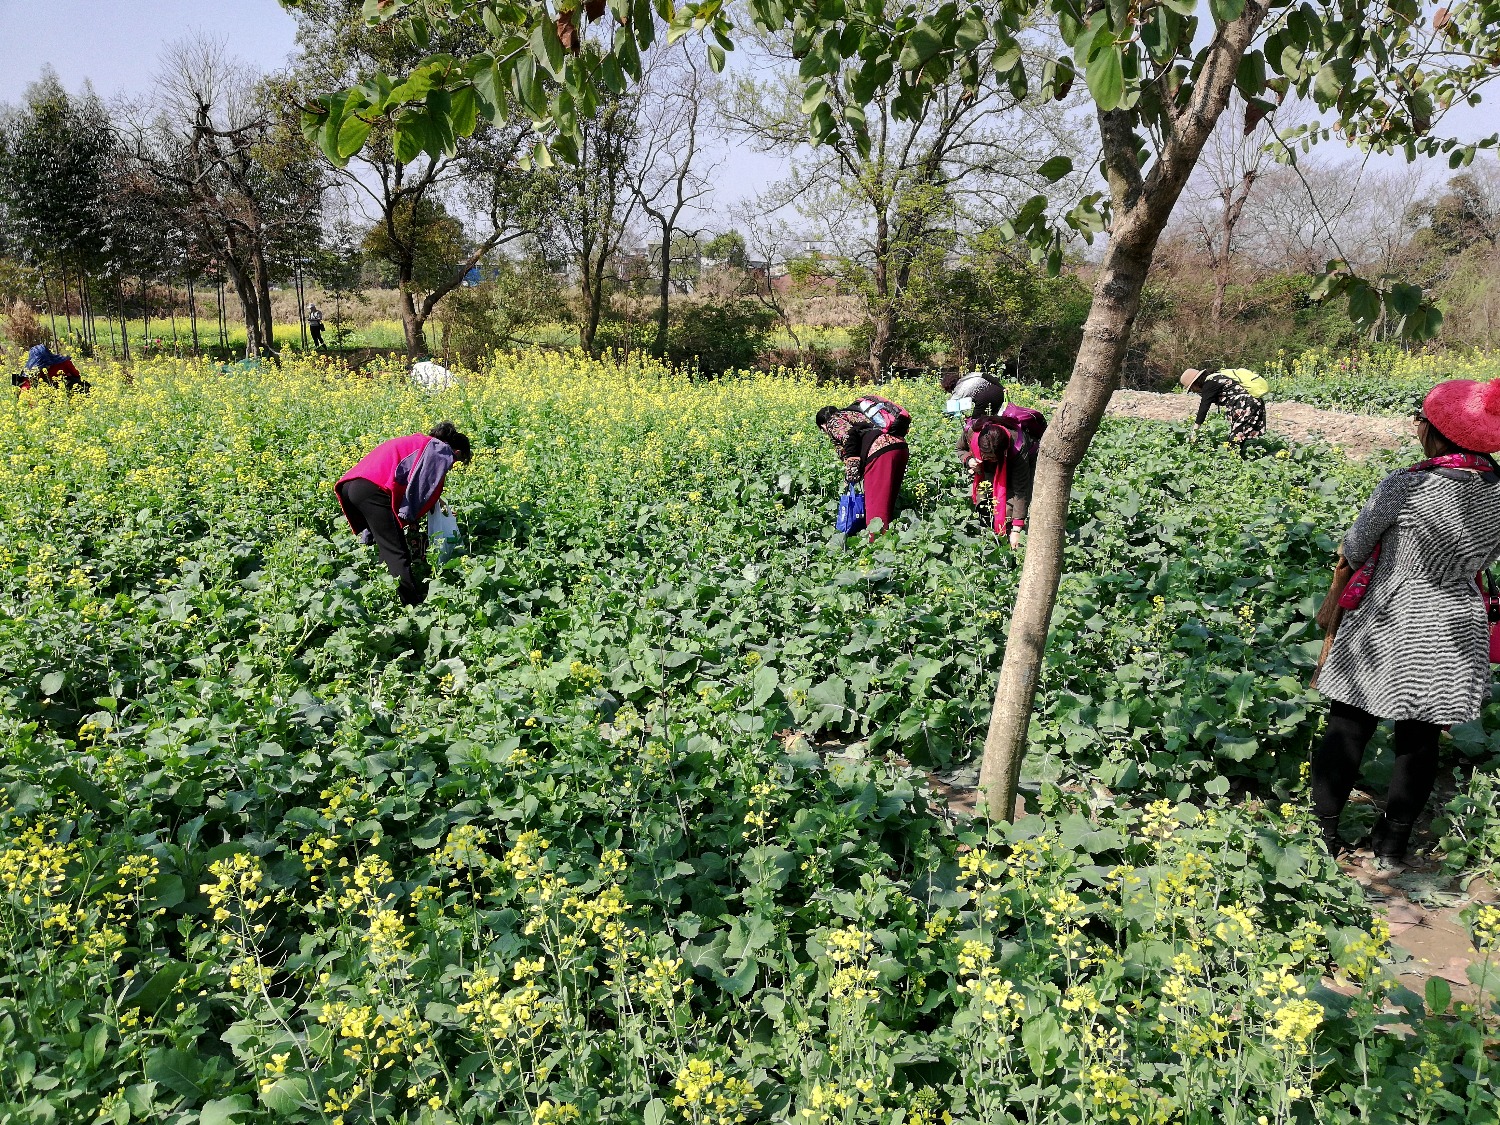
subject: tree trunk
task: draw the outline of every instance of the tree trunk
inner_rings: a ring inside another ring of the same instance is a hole
[[[45,270],[40,270],[40,276],[44,293],[44,303],[47,307],[49,317],[52,342],[57,343],[57,336],[55,310],[52,304],[49,287]]]
[[[407,279],[401,279],[399,291],[399,301],[408,357],[413,360],[418,360],[426,354],[427,348],[425,337],[425,317],[418,311],[411,289],[411,282]]]
[[[1156,241],[1155,232],[1147,240],[1114,240],[1107,252],[1094,285],[1093,301],[1071,379],[1040,447],[1028,523],[1028,542],[983,758],[979,784],[992,818],[1008,819],[1013,815],[1015,795],[1052,614],[1063,567],[1071,486],[1116,385]]]
[[[890,243],[889,224],[883,208],[877,214],[875,237],[873,277],[876,305],[873,317],[870,359],[874,381],[879,384],[884,375],[890,359],[892,328],[892,307],[890,299],[889,270]]]
[[[246,330],[246,359],[253,358],[261,353],[264,343],[261,333],[260,313],[254,281],[249,272],[233,259],[228,259],[225,264],[242,308],[242,317]]]
[[[123,289],[123,280],[117,278],[116,285],[116,295],[121,327],[121,344],[122,358],[124,362],[128,362],[132,359],[128,335],[128,321]]]
[[[71,299],[68,282],[68,271],[65,258],[61,270],[61,282],[63,294],[63,301],[65,317],[68,328],[69,337],[74,337],[74,330],[71,313]]]
[[[670,246],[672,231],[670,224],[662,223],[662,265],[659,283],[656,337],[653,352],[659,359],[666,356],[668,337],[671,272],[671,251]]]
[[[585,251],[580,278],[580,288],[585,304],[583,321],[580,325],[580,347],[592,357],[597,358],[596,336],[602,313],[603,285],[603,272],[602,263],[597,272],[593,269],[589,254]]]
[[[1247,0],[1239,17],[1219,30],[1203,61],[1191,96],[1177,113],[1172,132],[1147,176],[1141,176],[1130,115],[1116,110],[1099,113],[1106,176],[1109,181],[1114,212],[1110,241],[1093,288],[1093,301],[1072,376],[1041,445],[1029,518],[1029,538],[978,780],[985,813],[993,819],[1011,819],[1064,558],[1071,485],[1116,386],[1154,249],[1212,130],[1227,105],[1239,65],[1268,8],[1262,0]]]
[[[270,267],[263,248],[259,244],[259,233],[257,230],[257,245],[252,256],[253,278],[262,346],[268,353],[275,354],[274,318],[270,293]]]
[[[889,367],[892,344],[892,316],[888,303],[883,302],[881,310],[874,315],[870,356],[873,375],[877,383],[881,381]]]
[[[193,279],[190,274],[187,278],[187,306],[190,322],[193,352],[196,356],[200,349],[197,318],[196,297]]]

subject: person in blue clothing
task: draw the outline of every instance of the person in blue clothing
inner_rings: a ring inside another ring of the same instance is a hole
[[[25,390],[41,381],[57,387],[60,379],[68,391],[89,391],[89,384],[84,381],[70,357],[56,354],[43,342],[29,349],[24,367],[24,373],[13,381]]]

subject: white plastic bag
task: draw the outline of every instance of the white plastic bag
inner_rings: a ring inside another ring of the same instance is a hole
[[[460,533],[456,515],[441,500],[428,516],[428,539],[430,547],[437,549],[439,561],[448,559],[460,544]]]
[[[456,379],[450,370],[430,360],[424,360],[414,364],[411,370],[411,378],[418,385],[431,392],[449,389],[455,385]]]

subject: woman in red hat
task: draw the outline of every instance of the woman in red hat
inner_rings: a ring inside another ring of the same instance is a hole
[[[1384,811],[1369,842],[1377,860],[1395,863],[1404,858],[1413,825],[1425,807],[1437,774],[1439,736],[1448,726],[1478,719],[1490,691],[1488,610],[1477,577],[1500,553],[1500,473],[1490,455],[1500,450],[1500,381],[1453,380],[1438,385],[1428,394],[1413,421],[1426,459],[1383,480],[1342,542],[1342,557],[1355,570],[1339,602],[1345,611],[1317,680],[1318,690],[1332,702],[1325,737],[1312,762],[1313,800],[1325,841],[1335,854],[1341,847],[1338,820],[1358,775],[1366,746],[1381,719],[1395,720],[1395,763]]]

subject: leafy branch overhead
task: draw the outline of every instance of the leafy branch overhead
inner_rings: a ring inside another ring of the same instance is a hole
[[[1145,0],[1005,0],[971,3],[748,0],[746,10],[757,31],[790,31],[811,142],[827,140],[843,120],[859,136],[865,110],[877,91],[895,90],[889,110],[897,120],[919,120],[936,88],[956,77],[972,90],[984,74],[1004,81],[1016,97],[1066,99],[1081,76],[1100,122],[1100,170],[1110,185],[1059,217],[1042,194],[1024,202],[1005,229],[1057,270],[1067,230],[1088,241],[1110,227],[1112,213],[1149,185],[1146,179],[1190,117],[1201,112],[1193,92],[1220,55],[1227,28],[1245,22],[1247,0]],[[361,148],[378,119],[392,123],[398,156],[439,155],[484,122],[501,123],[513,103],[528,114],[537,136],[533,160],[577,160],[579,123],[597,110],[602,90],[619,93],[641,77],[642,57],[659,39],[706,33],[710,65],[722,69],[736,30],[723,0],[587,0],[582,4],[494,0],[366,0],[365,15],[421,47],[441,28],[480,33],[488,48],[464,56],[432,54],[406,75],[373,75],[350,89],[325,95],[305,111],[303,128],[331,159],[341,163]],[[1496,139],[1462,142],[1434,131],[1449,107],[1478,100],[1480,88],[1496,74],[1500,47],[1500,5],[1491,0],[1440,9],[1429,19],[1415,0],[1393,0],[1377,9],[1365,0],[1270,1],[1253,9],[1251,45],[1236,55],[1235,85],[1245,100],[1247,130],[1292,98],[1311,101],[1329,120],[1297,131],[1303,147],[1335,135],[1375,151],[1401,151],[1411,158],[1443,154],[1458,168]],[[1347,295],[1352,316],[1367,324],[1386,316],[1420,339],[1433,334],[1441,318],[1422,296],[1395,282],[1361,279],[1334,263],[1319,295]],[[1037,170],[1053,182],[1073,171],[1067,157],[1053,157]],[[1054,38],[1033,31],[1044,18],[1056,29]],[[830,98],[830,83],[841,83],[840,98]]]

